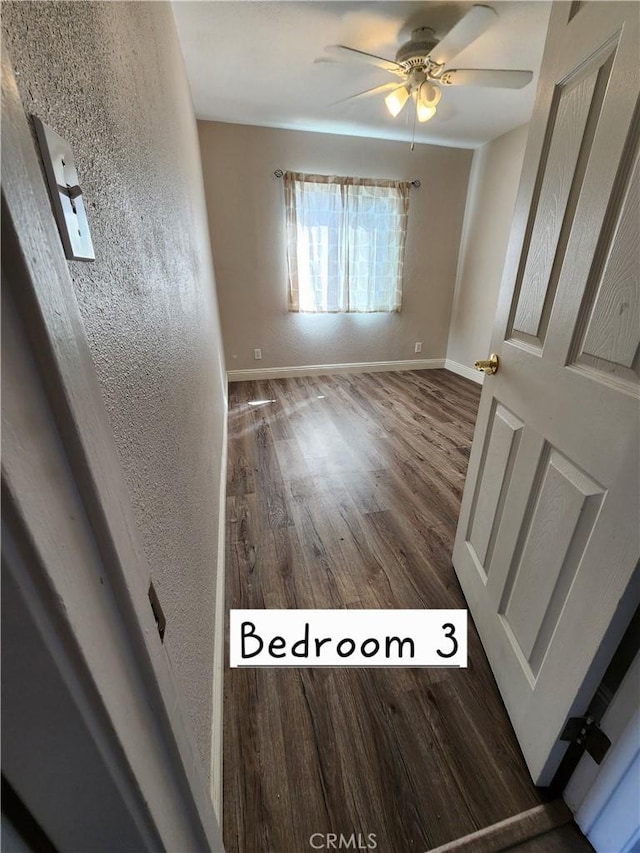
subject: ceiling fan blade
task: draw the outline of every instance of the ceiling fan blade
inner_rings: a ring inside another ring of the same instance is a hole
[[[481,5],[474,5],[466,14],[444,37],[430,53],[430,59],[439,64],[446,64],[485,31],[497,17],[495,10],[489,6]]]
[[[533,78],[533,71],[517,70],[477,69],[452,69],[444,72],[438,80],[445,86],[468,86],[502,88],[519,89],[527,85]]]
[[[367,97],[386,91],[399,88],[398,83],[394,81],[394,82],[383,84],[346,97],[331,103],[330,106],[342,103],[358,98]]]
[[[342,45],[333,45],[325,47],[325,50],[334,56],[343,60],[358,61],[367,63],[404,77],[405,73],[402,67],[396,62],[362,51]]]

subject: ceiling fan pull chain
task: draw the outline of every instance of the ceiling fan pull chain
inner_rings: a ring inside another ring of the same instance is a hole
[[[412,135],[411,146],[410,150],[413,151],[415,147],[415,132],[416,128],[417,110],[417,103],[414,111],[413,118]]]

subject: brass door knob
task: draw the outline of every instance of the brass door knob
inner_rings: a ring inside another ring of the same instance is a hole
[[[499,360],[498,355],[493,353],[488,360],[479,360],[475,362],[475,368],[479,371],[481,371],[488,375],[492,375],[496,373],[499,367]]]

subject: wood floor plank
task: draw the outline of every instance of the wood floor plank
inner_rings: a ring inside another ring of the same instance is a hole
[[[466,606],[450,560],[480,390],[475,384],[442,370],[263,380],[230,386],[227,522],[227,607],[232,608],[454,608]],[[469,620],[469,669],[227,669],[225,674],[224,833],[228,853],[302,853],[309,850],[311,833],[374,834],[383,853],[423,852],[539,805],[545,797],[532,785],[477,634]]]
[[[231,464],[228,471],[227,490],[227,495],[244,495],[255,491],[253,475],[254,469],[253,459],[250,452],[246,452],[250,443],[245,435],[244,437],[229,439],[229,457]]]

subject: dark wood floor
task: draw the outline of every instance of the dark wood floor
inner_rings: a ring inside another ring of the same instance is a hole
[[[466,606],[450,560],[479,396],[478,386],[447,371],[399,372],[236,383],[230,386],[228,503],[227,508],[227,608],[454,608]],[[380,853],[420,853],[538,805],[543,799],[529,778],[475,629],[469,624],[469,669],[227,669],[225,676],[224,793],[224,837],[228,853],[301,853],[309,850],[312,833],[376,834]]]

